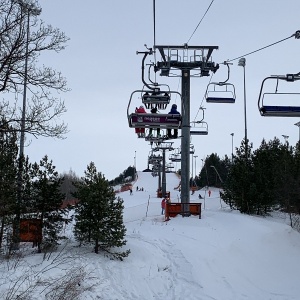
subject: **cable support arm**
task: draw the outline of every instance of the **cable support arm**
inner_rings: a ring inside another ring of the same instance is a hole
[[[220,85],[224,84],[229,80],[230,76],[230,71],[229,64],[231,64],[231,65],[233,64],[225,61],[222,63],[227,66],[228,69],[227,78],[225,81],[221,82],[219,82]]]
[[[146,87],[150,89],[151,90],[155,90],[155,88],[151,87],[148,83],[147,84],[144,77],[145,67],[145,60],[148,55],[152,55],[153,53],[153,52],[152,48],[147,48],[147,47],[145,44],[146,48],[150,51],[146,51],[142,52],[137,51],[136,54],[144,54],[142,61],[142,81]]]

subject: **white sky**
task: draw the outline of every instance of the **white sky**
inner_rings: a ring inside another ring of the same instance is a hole
[[[130,95],[135,90],[142,89],[141,72],[141,56],[136,55],[136,51],[145,51],[144,45],[153,46],[153,0],[107,1],[90,0],[84,2],[76,0],[41,1],[42,12],[41,18],[47,23],[59,28],[71,38],[67,45],[67,49],[59,54],[48,54],[41,58],[41,62],[61,71],[68,81],[70,92],[60,95],[65,101],[68,111],[64,116],[64,121],[68,124],[70,132],[65,140],[57,140],[41,138],[37,140],[27,135],[27,140],[32,142],[25,150],[32,161],[39,161],[46,153],[60,172],[72,170],[81,177],[90,161],[94,161],[97,167],[108,179],[112,179],[134,162],[135,150],[137,169],[141,170],[147,167],[147,157],[151,146],[146,142],[136,137],[134,130],[128,127],[126,110]],[[219,46],[219,50],[212,54],[213,61],[220,62],[233,59],[288,37],[300,29],[299,18],[300,4],[299,0],[255,0],[249,1],[231,0],[225,1],[215,0],[188,45],[210,45]],[[286,41],[246,57],[246,77],[248,138],[254,145],[254,149],[258,148],[263,138],[269,140],[277,136],[283,141],[282,134],[288,135],[290,144],[295,145],[299,136],[299,129],[293,124],[300,121],[296,118],[266,118],[259,115],[257,101],[262,80],[268,76],[299,72],[299,58],[300,40],[291,38]],[[221,158],[226,154],[231,155],[231,137],[230,133],[234,132],[234,146],[238,147],[244,135],[243,68],[238,66],[236,59],[232,64],[230,82],[235,84],[237,99],[235,105],[215,104],[203,104],[206,108],[205,118],[209,128],[208,136],[193,137],[192,142],[195,147],[200,167],[200,159],[216,152]],[[156,44],[169,44],[182,45],[187,42],[212,0],[162,1],[156,0]],[[210,77],[191,79],[191,120],[194,119],[203,98]],[[178,89],[179,79],[158,76],[158,82],[168,84],[173,91]],[[223,81],[227,75],[224,66],[213,76],[213,81]],[[299,84],[295,83],[291,85],[291,92],[299,92]],[[174,147],[180,147],[180,140],[176,140]]]
[[[237,211],[230,211],[223,202],[220,209],[219,190],[212,188],[212,195],[202,200],[202,219],[195,215],[184,219],[180,216],[173,218],[168,222],[163,222],[164,218],[161,214],[160,203],[161,199],[156,198],[157,178],[152,177],[150,173],[139,173],[139,179],[134,185],[132,197],[128,191],[119,194],[124,200],[124,222],[127,229],[125,249],[131,249],[131,254],[123,262],[113,261],[101,254],[93,254],[93,246],[77,247],[78,243],[74,241],[70,226],[65,229],[65,234],[70,238],[61,254],[53,252],[49,259],[43,260],[43,254],[32,254],[31,244],[27,254],[16,263],[10,260],[0,265],[0,294],[5,295],[12,289],[17,278],[20,289],[38,284],[30,293],[30,299],[45,299],[45,294],[58,283],[62,282],[61,276],[71,271],[67,277],[75,276],[81,267],[86,273],[86,278],[80,282],[79,288],[94,286],[92,290],[84,293],[80,299],[91,300],[101,299],[112,300],[126,300],[130,299],[147,300],[180,300],[184,299],[195,300],[267,300],[298,300],[300,292],[299,278],[300,260],[300,246],[299,233],[284,223],[289,221],[280,215],[266,218],[241,214]],[[178,202],[179,192],[174,190],[180,181],[177,176],[171,173],[167,177],[167,190],[171,191],[171,202]],[[191,198],[191,202],[199,202],[197,191]],[[135,192],[136,186],[144,187],[144,191]],[[205,197],[205,192],[201,190],[201,195]]]

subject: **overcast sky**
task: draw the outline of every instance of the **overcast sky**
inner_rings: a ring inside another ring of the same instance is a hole
[[[65,140],[57,140],[27,136],[27,142],[32,141],[25,150],[31,161],[39,161],[46,153],[60,172],[68,172],[71,168],[80,177],[90,162],[95,162],[97,169],[103,173],[107,179],[112,179],[134,162],[135,152],[138,171],[146,168],[150,145],[142,139],[137,139],[133,129],[128,127],[126,111],[131,92],[142,88],[141,73],[141,55],[136,55],[136,51],[145,51],[144,43],[150,47],[154,45],[153,31],[153,0],[108,1],[88,0],[83,2],[76,0],[49,0],[40,2],[42,9],[41,18],[47,23],[59,28],[70,38],[66,49],[58,54],[52,53],[41,57],[40,61],[62,72],[67,79],[70,92],[60,95],[69,110],[63,117],[70,130]],[[201,159],[215,152],[222,158],[226,154],[231,155],[232,136],[229,134],[234,133],[234,147],[239,147],[244,135],[244,109],[243,70],[234,59],[288,37],[300,29],[299,15],[300,7],[300,0],[253,0],[249,1],[233,0],[215,0],[193,36],[193,32],[210,4],[212,0],[156,0],[156,45],[182,45],[188,42],[190,46],[206,45],[219,46],[219,50],[213,52],[212,58],[217,64],[226,60],[232,60],[230,83],[235,84],[237,99],[235,104],[214,104],[202,102],[205,91],[211,77],[191,78],[191,119],[193,121],[201,104],[205,107],[205,120],[208,124],[209,132],[207,136],[192,137],[192,143],[195,147],[197,157],[197,172],[200,171]],[[264,78],[271,75],[281,75],[300,72],[299,56],[300,40],[291,38],[285,41],[246,57],[246,90],[248,137],[256,150],[264,137],[267,141],[277,136],[284,142],[282,135],[288,135],[290,144],[295,145],[299,137],[299,129],[294,124],[300,120],[296,118],[279,118],[261,117],[258,111],[257,104],[261,83]],[[179,78],[157,77],[158,83],[170,85],[171,90],[180,90]],[[221,67],[211,81],[224,81],[227,76],[225,67]],[[300,92],[300,82],[289,84],[290,92]],[[180,139],[174,143],[174,147],[180,147]]]

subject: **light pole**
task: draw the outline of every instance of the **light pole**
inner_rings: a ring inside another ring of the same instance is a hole
[[[136,172],[137,174],[136,165],[136,152],[135,150],[134,161],[134,166],[135,172],[134,170],[135,174],[135,178],[133,179],[136,179]]]
[[[213,167],[216,172],[219,178],[221,183],[223,183],[223,181],[220,175],[215,167],[215,166],[212,165],[210,166],[212,169]]]
[[[298,143],[300,143],[300,121],[294,124],[295,125],[299,128],[299,134]]]
[[[234,133],[229,134],[232,136],[232,164],[233,162],[233,141]]]
[[[28,74],[28,57],[29,53],[30,31],[30,16],[37,16],[41,13],[41,9],[37,7],[33,2],[29,3],[22,0],[15,0],[16,3],[20,5],[22,18],[20,22],[24,21],[23,20],[23,16],[27,15],[26,43],[25,54],[24,74],[23,93],[22,113],[21,122],[20,144],[19,155],[18,171],[17,190],[17,207],[15,212],[14,229],[12,249],[17,250],[19,249],[20,237],[20,224],[21,212],[20,208],[22,199],[23,171],[24,150],[25,140],[26,104],[26,98]]]
[[[199,156],[195,155],[194,157],[195,161],[195,177],[197,176],[196,173],[197,175],[196,168],[196,158]]]
[[[41,12],[41,8],[36,7],[34,3],[27,3],[22,0],[16,0],[16,2],[20,5],[22,13],[27,13],[27,24],[26,39],[25,60],[24,73],[23,94],[22,114],[21,123],[20,145],[19,157],[20,156],[21,158],[24,154],[25,134],[26,102],[28,71],[28,60],[30,29],[30,16],[38,16]]]
[[[246,100],[246,80],[245,71],[246,59],[244,58],[240,58],[238,62],[238,66],[242,66],[244,71],[244,117],[245,137],[244,135],[245,141],[245,156],[247,160],[248,151],[248,147],[247,130],[247,117]]]
[[[214,169],[216,172],[220,180],[221,184],[223,184],[223,181],[220,175],[215,167],[216,166],[211,165],[210,167]],[[219,198],[220,200],[220,206],[222,210],[222,204],[221,197]]]
[[[192,159],[192,177],[191,175],[192,179],[193,181],[193,173],[194,175],[193,168],[193,154],[191,155]]]

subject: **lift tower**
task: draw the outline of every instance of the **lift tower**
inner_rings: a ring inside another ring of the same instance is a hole
[[[164,142],[157,145],[157,147],[152,151],[157,151],[162,150],[163,155],[162,158],[162,170],[161,168],[162,174],[162,186],[161,184],[162,192],[162,197],[165,197],[166,193],[166,157],[165,152],[168,151],[173,151],[174,149],[172,146],[173,142]]]
[[[185,216],[189,216],[190,190],[189,185],[190,169],[190,77],[198,77],[209,76],[210,71],[215,73],[218,69],[219,65],[212,62],[211,57],[213,50],[217,50],[219,46],[189,46],[185,44],[181,46],[167,46],[155,45],[154,49],[159,51],[161,57],[161,61],[157,61],[155,68],[156,72],[160,70],[160,76],[177,77],[181,77],[182,84],[181,89],[182,102],[181,106],[182,124],[181,151],[181,203],[186,203],[182,209]]]

